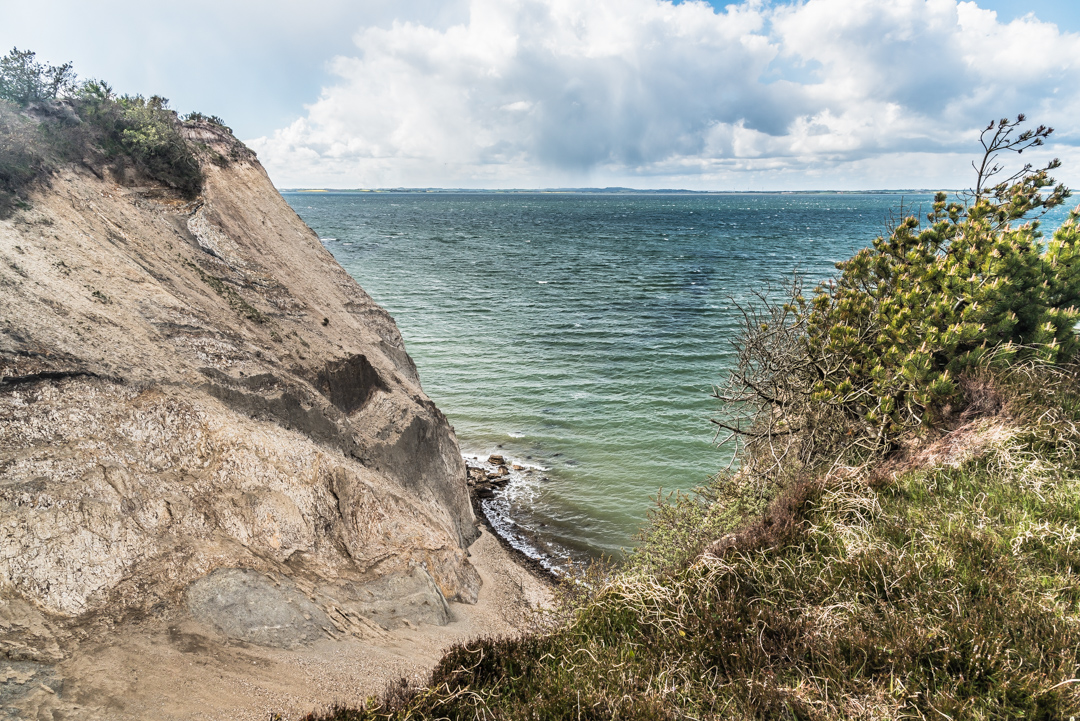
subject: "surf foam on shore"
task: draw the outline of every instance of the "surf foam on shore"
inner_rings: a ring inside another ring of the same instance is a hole
[[[569,550],[546,537],[541,528],[525,519],[515,516],[513,508],[532,505],[541,496],[540,484],[549,480],[545,474],[549,468],[510,456],[501,451],[497,454],[479,454],[463,453],[470,476],[469,484],[478,508],[493,531],[511,548],[555,576],[567,575],[575,559]]]

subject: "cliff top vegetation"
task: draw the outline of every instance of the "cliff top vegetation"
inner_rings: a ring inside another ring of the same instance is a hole
[[[65,163],[81,165],[100,175],[106,173],[129,184],[141,183],[161,185],[190,200],[202,189],[203,177],[198,155],[204,154],[215,163],[226,164],[236,157],[227,157],[184,139],[183,128],[208,123],[229,132],[219,117],[192,113],[182,119],[168,107],[168,99],[157,96],[120,95],[104,80],[78,81],[70,63],[57,66],[37,62],[34,52],[15,49],[0,59],[0,217],[5,217],[18,207],[26,205],[28,191]],[[243,147],[237,141],[236,152]]]
[[[484,639],[451,648],[423,689],[398,684],[362,709],[336,709],[322,719],[673,719],[1068,718],[1080,713],[1080,381],[1075,330],[1080,289],[1080,215],[1077,211],[1047,240],[1032,216],[1066,201],[1070,192],[1049,177],[1057,161],[1039,169],[1026,165],[1002,181],[1003,157],[1040,145],[1053,129],[1025,129],[1022,117],[992,122],[982,134],[984,153],[973,190],[957,198],[939,194],[923,221],[908,209],[887,235],[839,266],[837,278],[806,293],[796,280],[785,300],[765,291],[746,313],[737,366],[715,394],[723,402],[717,422],[739,445],[737,470],[721,473],[696,495],[660,498],[638,548],[625,567],[572,582],[554,616],[519,638]]]

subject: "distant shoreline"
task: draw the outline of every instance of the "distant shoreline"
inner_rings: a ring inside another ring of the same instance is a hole
[[[310,194],[351,194],[364,195],[387,194],[432,194],[517,195],[538,194],[553,195],[674,195],[712,196],[747,195],[884,195],[929,194],[938,192],[957,193],[959,189],[881,189],[859,190],[692,190],[684,189],[636,189],[616,187],[608,188],[551,188],[529,189],[479,189],[457,188],[285,188],[279,189],[279,193]]]

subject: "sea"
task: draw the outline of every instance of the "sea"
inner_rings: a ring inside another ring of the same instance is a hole
[[[835,275],[835,263],[868,245],[902,215],[929,211],[931,193],[849,193],[359,192],[283,192],[284,197],[346,270],[395,319],[427,393],[450,420],[468,463],[481,466],[494,453],[517,466],[494,498],[483,501],[483,510],[497,530],[520,550],[556,571],[597,556],[624,557],[657,500],[675,492],[691,492],[731,463],[732,448],[717,445],[716,427],[710,420],[724,413],[711,393],[730,369],[742,318],[740,307],[755,301],[755,290],[779,294],[797,272],[808,287]],[[1063,207],[1044,218],[1044,230],[1054,229],[1068,215]]]

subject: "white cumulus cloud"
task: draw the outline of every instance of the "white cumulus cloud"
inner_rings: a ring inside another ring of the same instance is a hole
[[[1073,81],[1080,67],[1080,37],[1029,16],[1005,24],[975,3],[952,0],[815,0],[775,5],[749,0],[718,12],[704,2],[673,3],[653,0],[471,0],[464,22],[438,28],[411,21],[360,29],[355,36],[357,54],[332,60],[335,81],[307,110],[306,116],[268,136],[250,141],[279,186],[386,187],[400,186],[523,187],[582,185],[713,188],[955,187],[968,184],[967,160],[975,153],[977,130],[991,118],[1025,112],[1034,120],[1059,126],[1057,154],[1080,162],[1080,98]]]

